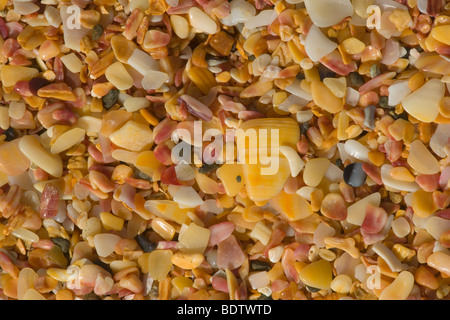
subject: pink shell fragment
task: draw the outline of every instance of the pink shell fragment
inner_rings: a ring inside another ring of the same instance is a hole
[[[205,121],[211,121],[213,117],[213,115],[210,109],[204,104],[198,100],[188,95],[183,95],[178,99],[184,102],[189,113],[200,118]]]
[[[375,234],[381,231],[386,223],[387,219],[387,214],[384,209],[380,207],[376,207],[370,204],[368,204],[366,208],[366,214],[363,222],[360,229],[367,233]]]
[[[299,282],[299,278],[298,273],[295,267],[295,259],[294,252],[293,250],[289,248],[284,250],[281,260],[281,262],[284,272],[286,276],[289,281],[293,281],[297,283]]]
[[[228,269],[233,270],[243,265],[246,259],[246,255],[240,246],[234,235],[230,235],[228,238],[222,241],[218,244],[217,255],[217,264],[220,269]]]
[[[320,62],[329,69],[342,76],[346,76],[350,73],[356,71],[357,69],[356,63],[353,61],[346,65],[344,63],[340,54],[337,50],[336,50],[321,59]]]
[[[209,227],[210,233],[211,231],[210,236],[208,244],[208,246],[214,246],[222,241],[226,239],[231,235],[235,228],[235,224],[230,221],[226,221],[228,222],[224,222],[213,225]]]
[[[55,186],[47,182],[42,193],[41,200],[39,208],[40,217],[44,219],[49,219],[53,218],[58,214],[58,210],[59,192]]]
[[[439,185],[439,180],[440,176],[441,175],[437,174],[429,175],[421,174],[416,177],[416,181],[419,186],[425,191],[428,192],[432,192],[438,189]]]

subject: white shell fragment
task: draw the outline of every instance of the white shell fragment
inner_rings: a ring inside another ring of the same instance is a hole
[[[369,161],[368,155],[369,151],[369,149],[356,140],[347,140],[344,145],[345,147],[345,151],[350,155],[355,158],[365,162]]]
[[[169,192],[172,196],[174,201],[177,202],[180,208],[195,208],[195,207],[203,204],[204,202],[195,190],[191,187],[185,187],[169,186],[168,190]]]
[[[148,70],[142,80],[142,87],[146,90],[151,90],[160,88],[169,78],[167,74],[163,72],[151,70]]]
[[[262,10],[258,15],[248,18],[243,21],[246,28],[249,29],[253,29],[269,25],[277,18],[277,13],[273,10]]]
[[[388,265],[390,269],[394,272],[398,272],[402,271],[403,267],[402,264],[392,251],[380,242],[376,243],[372,245],[372,250],[380,256]]]
[[[388,105],[393,107],[401,103],[404,98],[411,93],[411,89],[410,91],[408,84],[408,81],[399,81],[390,86],[389,86],[388,90],[389,94],[388,99]]]
[[[282,146],[279,148],[281,153],[285,156],[288,161],[290,167],[291,175],[292,177],[296,177],[303,168],[305,164],[303,160],[302,160],[297,152],[293,148],[286,146]]]
[[[390,165],[386,164],[381,167],[381,177],[383,184],[394,190],[401,191],[399,190],[410,192],[414,192],[420,189],[416,182],[408,182],[397,180],[396,180],[390,175],[390,171],[393,167]]]
[[[450,137],[450,124],[438,124],[434,133],[429,142],[430,147],[434,153],[438,156],[442,158],[446,158],[446,152],[445,154],[444,148],[447,144]]]
[[[62,134],[54,143],[51,148],[51,153],[56,154],[58,154],[66,150],[79,143],[84,139],[85,135],[85,130],[84,130],[80,128],[74,128]]]
[[[190,24],[196,29],[201,32],[203,32],[209,34],[214,34],[218,32],[218,27],[216,23],[205,13],[200,9],[196,7],[191,7],[188,12],[189,16]]]
[[[316,62],[333,51],[339,46],[334,42],[324,35],[318,27],[314,25],[312,25],[306,37],[305,44],[305,50],[309,57],[313,62]]]
[[[329,27],[338,23],[347,17],[353,15],[353,6],[350,0],[305,0],[304,3],[313,23],[319,27]]]

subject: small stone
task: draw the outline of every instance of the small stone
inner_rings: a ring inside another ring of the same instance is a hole
[[[379,106],[384,109],[391,108],[388,103],[388,97],[386,96],[381,96],[379,99]]]
[[[102,99],[103,107],[106,109],[110,109],[111,107],[115,105],[118,100],[120,92],[119,90],[115,89],[111,89],[106,95],[102,97]]]
[[[364,120],[364,126],[366,126],[368,128],[373,130],[375,127],[375,114],[376,106],[372,105],[370,105],[364,108],[364,110],[365,119]]]
[[[29,67],[24,67],[12,65],[3,65],[1,69],[1,74],[2,82],[3,86],[7,87],[11,87],[15,85],[18,81],[26,81],[36,77],[39,73],[37,69]]]
[[[253,260],[251,263],[251,268],[255,271],[268,271],[271,269],[271,265],[269,262],[258,260]]]
[[[364,78],[364,77],[357,72],[351,72],[349,75],[350,84],[358,88],[364,84],[365,83]]]
[[[415,272],[414,277],[416,282],[420,285],[428,288],[432,290],[437,290],[439,287],[439,282],[430,270],[425,266],[420,266]]]
[[[370,71],[370,77],[373,78],[374,78],[380,75],[381,73],[379,68],[377,64],[375,64],[371,66]]]
[[[151,241],[143,234],[138,234],[135,238],[137,241],[139,245],[144,252],[151,252],[157,249],[157,245],[155,242]]]
[[[395,235],[400,238],[407,236],[410,232],[411,230],[409,222],[403,217],[399,217],[392,222],[391,227]]]
[[[68,253],[70,249],[70,245],[71,245],[69,240],[60,237],[56,237],[51,239],[53,243],[54,243],[60,247],[63,253]]]
[[[228,56],[231,51],[232,48],[234,43],[234,39],[225,32],[221,31],[216,34],[210,39],[209,45],[219,53],[224,56]]]
[[[363,169],[362,168],[362,163],[353,163],[345,167],[344,172],[344,181],[349,185],[354,187],[358,187],[363,185],[365,183],[367,176]]]
[[[98,41],[101,37],[103,34],[104,30],[102,26],[98,24],[94,26],[91,33],[91,37],[93,41]]]
[[[16,134],[14,129],[10,127],[11,128],[9,128],[1,134],[4,134],[6,136],[5,141],[11,141],[15,139],[16,138]]]

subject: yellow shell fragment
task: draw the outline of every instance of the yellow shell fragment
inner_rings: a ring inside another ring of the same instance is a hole
[[[300,270],[299,275],[301,281],[308,286],[320,289],[329,289],[332,281],[332,271],[330,263],[327,261],[322,259],[312,263]]]
[[[329,160],[325,158],[315,158],[308,161],[305,166],[303,175],[303,179],[307,186],[315,187],[318,186],[327,171],[330,164]]]
[[[119,129],[110,135],[110,140],[117,146],[127,150],[134,151],[140,151],[146,147],[150,146],[153,142],[153,134],[151,129],[147,125],[133,121],[129,121],[123,126]]]
[[[244,181],[249,198],[256,202],[269,200],[281,191],[291,173],[290,172],[288,160],[280,155],[279,146],[294,146],[300,138],[300,132],[298,124],[292,119],[286,118],[279,119],[271,118],[252,120],[248,121],[242,124],[236,132],[238,157],[243,166]]]
[[[405,300],[410,294],[414,284],[414,276],[411,272],[407,271],[402,271],[393,282],[382,291],[379,298],[381,300]]]
[[[313,214],[313,211],[310,204],[302,197],[296,193],[292,194],[288,194],[282,190],[271,202],[274,207],[290,221],[295,221],[307,218],[308,217]]]
[[[343,105],[343,100],[334,95],[333,93],[325,84],[318,80],[316,80],[311,83],[311,91],[315,104],[321,108],[333,114],[340,112],[343,108],[344,104]]]

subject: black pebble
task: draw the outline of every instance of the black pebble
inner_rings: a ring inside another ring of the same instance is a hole
[[[267,296],[263,294],[261,294],[258,298],[258,300],[273,300],[272,296]]]
[[[110,109],[111,107],[115,105],[118,100],[118,99],[120,92],[120,91],[116,89],[111,89],[102,99],[103,107],[106,109]]]
[[[339,167],[343,165],[343,161],[339,158],[337,160],[336,158],[335,165]]]
[[[319,76],[322,82],[324,78],[334,78],[336,77],[336,73],[329,69],[325,66],[323,64],[319,64],[318,68]]]
[[[345,167],[343,175],[345,183],[353,187],[357,187],[361,186],[365,183],[367,176],[363,169],[362,168],[362,163],[357,162],[359,163],[353,163]]]
[[[349,79],[352,86],[359,87],[363,85],[365,81],[364,82],[364,77],[357,72],[351,72],[349,75]]]
[[[299,72],[296,76],[297,79],[300,80],[300,81],[305,79],[305,75],[301,72]]]
[[[270,263],[263,261],[257,260],[253,260],[251,263],[251,268],[256,271],[268,271],[272,268],[271,267]]]
[[[384,109],[388,109],[393,108],[388,105],[388,97],[384,96],[381,96],[379,99],[379,106]]]
[[[203,163],[201,167],[199,169],[199,173],[201,173],[206,174],[212,171],[214,171],[220,167],[218,164],[214,163],[211,164]]]
[[[85,295],[84,294],[83,300],[101,300],[101,298],[93,292],[89,293]]]
[[[51,239],[53,243],[60,247],[63,253],[68,253],[70,249],[70,241],[66,239],[60,237],[56,237]]]
[[[312,293],[315,293],[321,290],[321,289],[305,285],[305,286],[307,290],[308,291]]]
[[[10,127],[11,128],[9,128],[5,131],[2,133],[6,136],[5,141],[11,141],[15,139],[16,137],[16,135],[14,129]]]
[[[151,252],[155,250],[157,246],[157,245],[155,242],[148,240],[146,236],[142,234],[140,234],[136,236],[136,239],[139,245],[145,253],[146,252]]]
[[[94,264],[100,267],[110,273],[113,274],[112,270],[109,265],[105,263],[99,259],[96,260],[92,262],[94,263]]]
[[[309,130],[309,122],[303,122],[300,126],[301,133],[302,135],[306,135],[307,133],[308,128]]]

